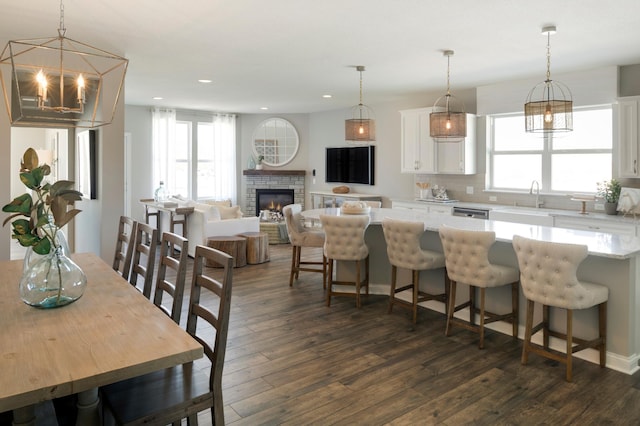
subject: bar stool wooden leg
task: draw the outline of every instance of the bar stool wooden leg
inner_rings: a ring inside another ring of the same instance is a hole
[[[456,293],[457,282],[453,280],[450,280],[449,304],[446,328],[445,331],[445,335],[448,336],[450,335],[451,325],[451,321],[453,317],[455,309],[455,305]]]
[[[513,314],[512,321],[512,335],[516,340],[518,336],[519,308],[518,310],[519,302],[519,282],[513,282],[512,285],[512,316]]]
[[[292,287],[293,283],[294,277],[296,274],[298,265],[297,264],[297,258],[298,246],[293,245],[295,246],[292,246],[292,257],[291,264],[290,279],[289,286]]]
[[[527,306],[525,328],[525,332],[521,362],[522,365],[526,365],[528,362],[528,358],[529,346],[531,341],[533,321],[534,302],[530,300],[527,300]]]
[[[607,314],[607,302],[598,305],[599,319],[599,335],[601,342],[599,346],[600,360],[600,366],[605,368],[606,362],[606,332],[607,320],[606,322]]]
[[[572,326],[573,310],[567,308],[566,335],[566,380],[570,383],[572,380],[572,373],[573,345]]]
[[[397,278],[397,267],[394,265],[392,265],[391,272],[391,285],[389,301],[388,314],[392,313],[392,310],[395,299],[396,282]]]
[[[327,286],[327,298],[326,302],[328,307],[330,306],[332,294],[333,278],[333,259],[328,259]]]
[[[547,305],[543,305],[543,347],[548,350],[549,348],[549,334],[550,314],[550,307]]]
[[[414,324],[418,323],[417,322],[417,309],[418,305],[419,285],[419,270],[412,270],[412,283],[413,287],[412,298],[412,319]]]
[[[359,308],[361,307],[361,265],[359,260],[355,260],[356,266],[356,287],[355,285],[356,291],[356,307]]]
[[[485,321],[485,302],[486,288],[482,287],[480,290],[480,314],[479,335],[480,333],[479,349],[484,349]]]
[[[471,325],[475,325],[476,302],[476,290],[474,286],[469,286],[469,298],[470,302],[469,311],[470,318],[469,321]]]

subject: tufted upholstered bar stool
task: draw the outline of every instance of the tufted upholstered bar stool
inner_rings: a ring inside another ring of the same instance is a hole
[[[318,272],[323,274],[323,289],[326,288],[326,259],[324,255],[322,261],[302,261],[301,258],[302,247],[308,247],[323,248],[325,240],[325,236],[323,230],[315,230],[304,226],[301,216],[301,204],[290,204],[282,208],[288,235],[292,248],[292,258],[289,285],[291,288],[294,279],[298,279],[300,271],[311,272]],[[316,266],[321,264],[321,267]]]
[[[357,309],[361,307],[361,288],[366,286],[366,294],[369,295],[369,251],[363,237],[370,220],[369,215],[352,215],[338,216],[320,215],[320,221],[325,232],[324,255],[327,259],[327,306],[330,306],[332,296],[339,295],[355,296]],[[335,261],[354,261],[356,274],[355,281],[341,281],[333,279],[333,267]],[[337,292],[333,290],[333,285],[348,285],[355,286],[355,294],[346,292]],[[365,276],[362,280],[361,263],[364,259],[365,266]]]
[[[453,325],[459,326],[480,333],[479,349],[484,347],[485,324],[502,320],[512,323],[512,336],[517,339],[518,331],[518,291],[519,273],[516,268],[490,263],[489,258],[489,251],[495,240],[495,233],[491,231],[481,231],[463,230],[445,226],[441,226],[439,230],[440,238],[444,249],[445,261],[450,284],[448,316],[445,334],[448,336]],[[511,285],[512,307],[511,312],[501,315],[485,310],[486,289]],[[457,283],[469,285],[469,300],[455,307]],[[471,314],[468,322],[454,317],[454,313],[468,306]],[[480,288],[480,308],[476,308],[475,297],[475,288]],[[479,313],[480,325],[475,324],[475,313]]]
[[[424,222],[396,220],[387,218],[382,223],[383,231],[387,247],[387,256],[392,267],[391,274],[391,285],[388,311],[390,314],[395,304],[412,310],[412,321],[416,324],[418,303],[429,300],[439,300],[445,304],[445,312],[447,312],[448,294],[449,292],[446,271],[444,275],[445,281],[443,294],[432,294],[419,290],[419,281],[420,271],[434,269],[445,268],[445,259],[443,253],[423,249],[420,245],[420,239],[424,231]],[[410,270],[412,274],[412,283],[397,289],[397,268],[402,268]],[[396,294],[410,289],[412,290],[412,303],[395,297]]]
[[[527,364],[529,352],[566,364],[566,380],[570,382],[572,378],[572,358],[574,353],[587,348],[595,348],[599,350],[600,366],[605,368],[606,360],[606,324],[608,293],[608,288],[604,285],[578,280],[577,271],[579,265],[588,255],[587,246],[572,244],[543,242],[515,235],[512,243],[516,253],[521,273],[521,282],[524,295],[527,300],[527,310],[522,358],[522,364]],[[599,321],[599,336],[589,341],[573,337],[572,322],[573,310],[590,308],[598,305]],[[563,308],[567,311],[566,333],[550,330],[550,307]],[[566,343],[566,354],[560,354],[549,350],[549,336],[564,339]],[[536,302],[541,304],[543,308],[542,322],[533,327],[533,311]],[[543,329],[543,346],[531,343],[531,336]]]

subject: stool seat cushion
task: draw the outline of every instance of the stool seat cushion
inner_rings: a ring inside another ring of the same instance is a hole
[[[424,232],[424,224],[421,222],[415,222],[390,219],[386,218],[383,222],[383,229],[387,245],[387,253],[390,263],[398,267],[413,270],[423,270],[440,268],[445,266],[445,259],[444,254],[434,251],[422,249],[420,245],[420,238]]]
[[[587,247],[583,245],[560,243],[550,243],[529,239],[516,235],[513,239],[513,246],[517,254],[521,275],[521,283],[524,295],[528,299],[545,305],[568,309],[585,309],[599,304],[608,300],[608,288],[604,285],[578,280],[577,275],[577,269],[580,263],[587,257],[588,251]]]
[[[489,260],[488,253],[495,240],[495,232],[489,231],[473,231],[458,229],[442,226],[439,231],[445,253],[447,270],[450,279],[460,283],[480,287],[497,287],[518,281],[519,273],[517,269],[507,266],[492,264]]]

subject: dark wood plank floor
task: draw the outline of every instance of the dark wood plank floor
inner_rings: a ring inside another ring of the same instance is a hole
[[[226,423],[234,425],[281,424],[400,425],[429,424],[640,424],[640,375],[629,376],[580,360],[575,362],[573,383],[565,382],[563,365],[532,355],[528,367],[520,364],[521,342],[495,332],[488,332],[484,351],[477,348],[477,334],[455,328],[451,337],[444,337],[445,317],[441,314],[422,308],[416,328],[410,327],[409,311],[396,308],[392,314],[387,314],[387,296],[369,296],[361,309],[356,309],[354,298],[334,298],[330,309],[325,306],[320,274],[302,273],[292,289],[287,285],[291,250],[289,245],[271,245],[271,263],[235,268],[230,328],[223,382]],[[322,252],[309,250],[309,257],[320,257]],[[209,415],[201,417],[201,424],[209,424]]]
[[[444,337],[445,318],[442,314],[421,308],[416,328],[410,326],[409,311],[397,308],[389,316],[386,296],[368,296],[361,309],[356,309],[354,298],[334,298],[331,308],[326,307],[320,274],[302,273],[292,289],[288,285],[291,250],[290,245],[271,245],[271,262],[234,269],[234,278],[228,342],[223,382],[226,423],[230,425],[355,425],[474,424],[478,425],[585,424],[640,425],[640,374],[629,376],[580,360],[575,361],[573,383],[565,382],[563,365],[532,355],[528,366],[520,365],[521,342],[495,332],[487,332],[484,351],[477,348],[477,335],[455,327],[451,337]],[[201,425],[211,425],[209,412],[199,415]],[[304,253],[306,257],[320,257],[322,252],[310,250]]]

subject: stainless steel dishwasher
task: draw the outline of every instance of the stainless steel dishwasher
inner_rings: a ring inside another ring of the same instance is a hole
[[[458,216],[474,218],[482,219],[487,220],[489,217],[489,209],[476,208],[458,207],[454,206],[452,212],[452,216]]]

